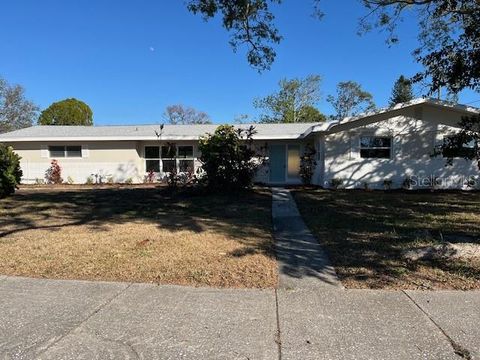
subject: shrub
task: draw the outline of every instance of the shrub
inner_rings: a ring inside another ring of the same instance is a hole
[[[155,182],[156,178],[156,174],[154,170],[150,170],[145,177],[144,183],[151,183]]]
[[[133,178],[130,177],[125,180],[125,184],[129,185],[133,184]]]
[[[12,147],[6,146],[0,143],[0,198],[13,194],[20,183],[23,174],[20,165],[20,157],[14,152]]]
[[[383,181],[384,189],[387,190],[391,190],[391,189],[393,182],[392,180],[388,179],[387,179]]]
[[[74,179],[70,176],[67,177],[67,182],[69,185],[73,185],[74,183]]]
[[[223,190],[241,189],[252,185],[254,176],[259,165],[263,162],[264,158],[254,150],[253,141],[253,136],[256,129],[252,126],[247,129],[236,129],[230,125],[222,125],[217,128],[213,134],[208,134],[200,139],[199,146],[201,153],[200,159],[202,163],[202,167],[205,174],[202,178],[206,181],[207,186],[212,189]]]
[[[84,184],[88,185],[92,185],[94,184],[94,180],[93,176],[88,176],[86,180],[86,183]]]
[[[60,184],[64,181],[63,180],[61,176],[61,168],[57,160],[52,160],[51,163],[50,167],[46,170],[45,177],[47,183],[50,184]]]
[[[405,189],[410,190],[412,187],[414,182],[412,178],[410,176],[406,176],[402,184],[402,187]]]
[[[336,190],[337,189],[343,184],[343,179],[337,178],[332,178],[330,181],[330,187]]]
[[[315,169],[316,164],[315,157],[316,152],[313,146],[307,145],[305,149],[304,154],[299,158],[301,159],[300,166],[300,176],[304,184],[310,185]]]

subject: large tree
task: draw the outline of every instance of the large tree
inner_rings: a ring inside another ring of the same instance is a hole
[[[235,52],[242,45],[248,45],[247,56],[248,61],[255,69],[262,70],[269,69],[276,56],[273,46],[279,43],[282,38],[279,34],[274,24],[274,16],[269,9],[270,3],[281,3],[281,0],[189,0],[187,5],[189,10],[196,14],[201,14],[205,20],[213,18],[219,13],[222,15],[222,24],[225,29],[231,33],[230,44]]]
[[[74,98],[70,98],[51,104],[48,108],[43,110],[38,121],[39,125],[76,125],[93,126],[93,112],[87,104]]]
[[[396,31],[396,27],[402,20],[404,14],[412,15],[416,18],[419,28],[418,38],[419,46],[413,53],[416,60],[423,65],[424,70],[415,76],[414,81],[424,81],[430,83],[430,93],[434,93],[445,87],[449,93],[457,93],[466,88],[480,91],[480,1],[476,0],[362,0],[371,14],[362,19],[361,23],[367,31],[374,27],[379,27],[388,31],[388,43],[395,43],[399,41]]]
[[[0,78],[0,133],[11,131],[22,128],[28,127],[32,125],[38,115],[38,107],[32,102],[26,99],[24,93],[24,88],[19,85],[9,85],[6,80]]]
[[[390,107],[400,103],[404,103],[412,100],[414,96],[413,97],[412,85],[410,80],[401,75],[396,81],[392,90],[392,94],[390,100]]]
[[[480,90],[480,7],[480,1],[476,0],[357,0],[363,3],[367,13],[359,19],[364,30],[368,31],[375,27],[387,29],[389,43],[399,42],[395,30],[398,23],[402,21],[403,14],[407,13],[415,18],[418,24],[420,45],[414,52],[414,57],[425,69],[414,78],[417,81],[427,81],[430,85],[430,94],[445,86],[449,92],[456,93],[465,88]],[[247,45],[247,61],[258,70],[269,69],[275,59],[275,47],[282,39],[275,25],[275,19],[271,9],[273,5],[281,4],[283,0],[188,0],[189,11],[200,14],[207,20],[221,14],[223,26],[232,34],[230,42],[234,49],[242,45]],[[320,0],[313,0],[315,15],[322,15],[318,7]]]
[[[376,106],[373,100],[373,96],[368,92],[362,89],[361,85],[353,81],[339,82],[337,88],[337,95],[328,95],[327,101],[332,104],[336,114],[332,117],[336,119],[342,119],[351,116],[355,116],[361,113],[374,110]]]
[[[170,124],[178,125],[193,124],[211,124],[211,120],[208,114],[204,112],[195,109],[191,107],[186,107],[180,104],[174,105],[167,106],[165,111],[164,116]]]
[[[255,99],[254,106],[263,110],[260,121],[266,123],[286,123],[309,122],[318,122],[326,119],[315,107],[320,98],[320,86],[321,78],[317,75],[310,75],[305,78],[283,79],[278,84],[280,89],[276,92],[263,98]]]

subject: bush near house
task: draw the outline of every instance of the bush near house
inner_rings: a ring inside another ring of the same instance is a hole
[[[307,145],[304,154],[300,157],[301,161],[300,166],[300,175],[302,182],[306,185],[310,185],[317,164],[315,160],[315,156],[316,152],[314,147],[311,145]]]
[[[0,198],[5,197],[14,193],[16,188],[20,183],[22,175],[22,171],[20,168],[20,157],[14,152],[12,147],[6,146],[0,143]]]
[[[204,178],[208,187],[217,190],[229,190],[245,188],[252,185],[254,176],[257,169],[262,160],[254,149],[252,136],[255,132],[254,126],[247,129],[236,129],[230,125],[222,125],[217,128],[213,134],[208,134],[204,137],[200,139],[199,148],[202,154],[200,158],[205,175]]]
[[[47,170],[45,174],[45,178],[47,183],[50,184],[60,184],[64,181],[61,175],[61,168],[57,160],[52,160],[50,166]]]

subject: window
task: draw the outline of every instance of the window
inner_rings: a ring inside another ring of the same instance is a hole
[[[175,160],[164,160],[166,159],[162,160],[162,172],[165,173],[173,172],[176,167]]]
[[[188,172],[193,173],[194,169],[194,160],[187,160],[181,159],[183,160],[179,160],[179,172]]]
[[[154,172],[160,172],[160,164],[159,160],[153,160],[147,159],[146,162],[146,171],[149,172],[153,171]]]
[[[457,136],[445,136],[443,140],[444,147],[442,149],[442,154],[444,158],[473,158],[475,153],[475,144],[474,139],[466,143],[462,139]]]
[[[146,146],[145,150],[146,172],[152,171],[162,173],[167,173],[175,171],[180,172],[193,172],[194,170],[193,146],[177,146],[174,144],[169,145],[157,146]]]
[[[146,169],[147,173],[152,171],[157,173],[160,172],[160,150],[158,146],[146,146],[145,149]]]
[[[178,149],[178,157],[181,158],[193,158],[193,146],[179,146]]]
[[[162,154],[162,158],[171,158],[169,159],[175,158],[176,154],[176,146],[174,145],[168,145],[166,146],[162,146],[161,149]]]
[[[81,146],[66,146],[66,157],[82,157],[82,153]]]
[[[389,137],[364,136],[362,136],[360,140],[360,154],[361,158],[385,158],[389,159],[391,156],[391,138]]]
[[[81,158],[82,156],[82,150],[81,146],[65,146],[61,145],[63,146],[49,146],[49,157],[52,158]]]
[[[145,158],[148,159],[159,159],[160,157],[159,147],[155,146],[146,146],[145,149]]]

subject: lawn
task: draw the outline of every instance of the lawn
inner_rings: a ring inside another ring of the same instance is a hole
[[[326,249],[333,264],[344,285],[348,288],[423,289],[480,289],[480,257],[441,257],[413,259],[405,254],[447,243],[478,249],[480,242],[480,192],[453,192],[433,193],[360,191],[297,190],[294,195],[301,213],[309,227]]]
[[[259,189],[227,195],[203,193],[192,189],[183,190],[173,195],[167,188],[119,188],[101,189],[64,187],[57,189],[22,189],[10,198],[0,200],[0,274],[53,278],[147,282],[201,286],[267,288],[276,287],[277,273],[271,231],[271,196],[269,190]]]

